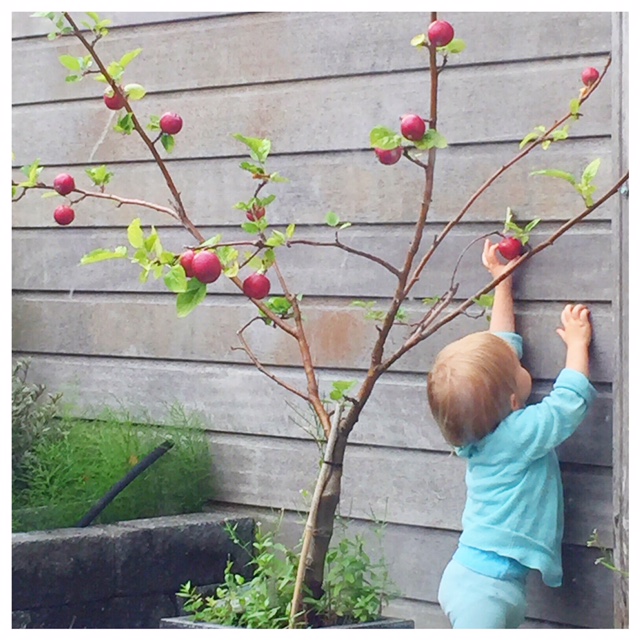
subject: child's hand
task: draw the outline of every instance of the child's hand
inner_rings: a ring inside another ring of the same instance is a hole
[[[503,264],[498,256],[498,243],[492,243],[490,239],[486,238],[485,242],[482,257],[483,264],[488,270],[494,279],[503,274],[505,270],[510,267],[521,259],[521,257],[515,258],[505,264]]]
[[[556,330],[567,346],[587,346],[591,343],[592,329],[590,319],[590,310],[583,304],[570,304],[565,306],[561,314],[561,320],[563,327]]]

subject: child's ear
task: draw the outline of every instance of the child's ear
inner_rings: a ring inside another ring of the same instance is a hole
[[[511,394],[510,398],[510,402],[512,411],[515,411],[521,408],[520,403],[516,395],[517,394]]]

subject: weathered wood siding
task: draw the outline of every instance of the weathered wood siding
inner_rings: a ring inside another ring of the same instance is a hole
[[[367,141],[373,125],[396,126],[399,114],[428,110],[427,56],[408,45],[411,38],[427,28],[428,13],[114,13],[111,36],[99,45],[108,60],[140,45],[144,51],[127,72],[128,81],[141,81],[149,93],[136,107],[142,117],[175,109],[186,123],[168,163],[194,221],[208,238],[218,232],[236,239],[243,215],[231,205],[252,195],[252,181],[237,166],[245,149],[229,135],[237,132],[274,141],[270,166],[292,180],[272,189],[279,197],[269,210],[273,225],[296,221],[301,237],[328,238],[323,216],[332,209],[354,224],[344,238],[397,264],[407,245],[422,196],[422,173],[407,161],[388,168],[377,163]],[[173,401],[207,417],[222,501],[269,519],[272,507],[286,510],[285,529],[294,541],[300,530],[296,512],[305,506],[300,490],[311,489],[318,465],[317,447],[303,428],[311,415],[234,351],[236,329],[253,316],[253,307],[227,283],[215,283],[204,303],[186,319],[176,318],[174,296],[157,283],[139,284],[133,265],[113,262],[79,267],[80,257],[91,249],[126,243],[125,227],[134,216],[159,227],[166,247],[177,252],[192,238],[160,213],[83,201],[71,228],[59,228],[52,221],[52,201],[31,194],[13,206],[13,352],[32,356],[32,378],[63,394],[80,412],[104,402],[147,411],[160,421]],[[554,330],[566,301],[587,301],[593,312],[592,378],[601,395],[583,427],[560,448],[567,506],[564,587],[554,591],[533,578],[527,627],[612,627],[612,578],[585,543],[594,527],[608,546],[612,543],[612,388],[616,350],[618,263],[612,257],[611,222],[620,212],[613,199],[517,274],[517,323],[526,340],[525,362],[534,377],[534,400],[546,392],[564,361],[564,349]],[[612,45],[612,13],[451,13],[446,16],[469,46],[442,73],[439,127],[451,145],[437,157],[437,185],[425,237],[432,237],[491,173],[517,153],[519,140],[536,125],[553,123],[580,89],[580,73],[585,66],[603,67]],[[437,351],[452,338],[487,327],[485,319],[462,318],[408,354],[381,380],[354,433],[347,460],[341,510],[355,530],[370,530],[372,514],[387,521],[386,547],[393,577],[404,595],[389,611],[413,617],[418,627],[447,627],[436,598],[439,577],[456,544],[464,498],[463,462],[451,456],[429,414],[424,377]],[[140,141],[111,132],[116,117],[101,104],[102,87],[91,80],[66,85],[59,55],[80,50],[72,39],[48,42],[46,22],[13,13],[13,171],[39,157],[47,182],[63,169],[73,172],[82,186],[85,166],[106,163],[116,174],[109,191],[164,204],[170,194]],[[616,176],[620,141],[613,125],[619,105],[608,76],[571,129],[571,140],[532,154],[475,203],[463,223],[435,257],[427,280],[416,288],[416,300],[443,290],[460,251],[473,238],[501,227],[507,205],[526,219],[544,219],[531,240],[534,244],[582,207],[580,199],[565,182],[527,176],[535,168],[562,168],[578,174],[595,156],[603,159],[597,182],[603,188]],[[384,300],[391,293],[392,277],[368,262],[336,250],[298,247],[282,256],[282,266],[295,290],[305,294],[304,308],[323,390],[335,379],[362,379],[376,330],[350,302],[354,299]],[[259,357],[285,380],[300,387],[305,383],[294,343],[276,331],[254,325],[248,335]],[[470,294],[486,282],[477,247],[463,259],[461,294]]]

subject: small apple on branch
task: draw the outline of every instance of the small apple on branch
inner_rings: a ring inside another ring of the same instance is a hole
[[[536,218],[530,222],[523,228],[522,228],[514,222],[514,216],[510,207],[507,207],[504,229],[501,234],[502,238],[498,245],[498,251],[506,260],[511,260],[525,253],[528,249],[528,245],[530,233],[540,222],[540,218]]]

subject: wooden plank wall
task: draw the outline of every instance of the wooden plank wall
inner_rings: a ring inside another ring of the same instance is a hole
[[[346,241],[399,263],[422,198],[421,171],[406,161],[390,168],[377,164],[367,140],[374,125],[396,126],[401,113],[428,111],[426,55],[411,48],[409,40],[428,26],[428,13],[114,13],[111,36],[99,45],[109,61],[140,45],[144,51],[127,71],[127,80],[143,82],[149,93],[137,108],[142,118],[174,109],[186,122],[168,162],[186,206],[207,237],[237,238],[242,215],[231,205],[252,195],[252,181],[237,166],[245,151],[230,133],[273,139],[272,167],[291,181],[273,188],[278,198],[269,210],[273,225],[296,221],[301,237],[328,238],[323,216],[332,209],[355,225],[343,234]],[[73,226],[61,229],[52,223],[52,202],[32,194],[13,206],[13,351],[33,357],[32,377],[63,393],[79,412],[105,402],[147,412],[161,421],[174,400],[207,417],[222,503],[273,520],[273,509],[285,509],[285,529],[294,541],[299,533],[299,515],[317,472],[317,448],[303,427],[310,414],[231,349],[237,329],[253,315],[253,307],[225,283],[215,283],[204,303],[186,319],[176,318],[174,296],[155,283],[140,285],[134,267],[116,262],[79,267],[80,256],[92,249],[126,243],[125,227],[134,216],[159,227],[166,247],[177,252],[192,239],[159,213],[96,202],[81,203]],[[600,393],[596,406],[578,433],[560,448],[566,495],[565,584],[553,591],[533,577],[527,627],[612,627],[612,576],[594,562],[599,553],[585,545],[594,527],[608,546],[612,540],[612,381],[616,341],[612,308],[615,266],[611,257],[611,220],[618,205],[608,204],[523,269],[516,281],[517,321],[526,341],[525,362],[534,377],[534,400],[547,391],[564,361],[564,349],[554,331],[563,305],[572,300],[588,302],[594,315],[593,380]],[[611,48],[612,13],[447,13],[469,48],[442,72],[439,127],[451,145],[438,156],[435,194],[425,237],[432,237],[491,173],[517,153],[519,140],[536,125],[553,123],[580,89],[580,73],[585,66],[602,67]],[[460,319],[403,358],[380,382],[354,433],[346,464],[342,515],[351,519],[350,529],[370,532],[372,517],[387,521],[386,551],[402,596],[388,611],[413,617],[418,627],[447,627],[436,598],[439,577],[456,544],[464,498],[463,463],[451,455],[431,419],[426,402],[425,375],[436,352],[452,338],[487,327],[486,320]],[[111,132],[115,117],[101,103],[102,86],[89,79],[69,86],[57,56],[80,51],[72,40],[47,41],[44,21],[13,13],[13,171],[37,157],[46,167],[41,176],[49,181],[63,169],[74,173],[82,187],[85,166],[106,163],[115,173],[110,192],[166,203],[169,194],[139,140]],[[615,175],[610,78],[584,107],[585,117],[572,125],[571,140],[532,154],[472,207],[465,221],[435,258],[427,283],[416,288],[415,310],[421,297],[438,293],[447,281],[462,246],[481,234],[500,229],[508,205],[526,219],[543,218],[533,244],[582,207],[577,195],[562,181],[527,177],[531,169],[560,168],[579,173],[595,157],[603,159],[597,182],[604,188]],[[375,329],[350,302],[354,299],[382,300],[392,290],[389,274],[358,258],[331,250],[295,248],[281,259],[293,288],[303,294],[313,350],[325,391],[335,379],[362,379]],[[255,326],[249,337],[259,356],[287,382],[304,384],[295,345],[277,331]],[[477,247],[462,261],[463,295],[486,282]]]

